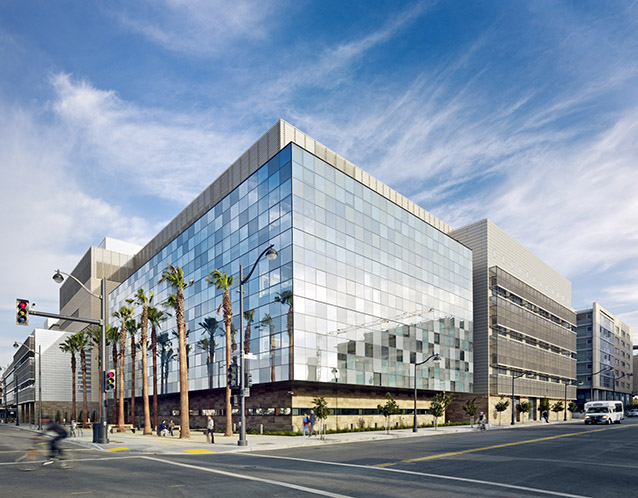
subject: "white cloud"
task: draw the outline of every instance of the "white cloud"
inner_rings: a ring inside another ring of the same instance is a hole
[[[214,56],[223,54],[227,50],[234,48],[243,41],[251,41],[263,39],[267,33],[267,29],[272,27],[272,18],[284,9],[287,2],[272,3],[253,0],[236,0],[231,3],[221,1],[199,0],[160,0],[134,3],[127,2],[119,9],[112,5],[108,6],[115,18],[130,30],[140,34],[167,50],[194,55]]]
[[[67,134],[75,154],[93,162],[102,170],[114,176],[121,176],[143,194],[177,201],[182,204],[188,203],[228,166],[241,152],[241,146],[248,145],[253,136],[246,132],[224,131],[224,118],[214,120],[209,114],[191,115],[170,114],[158,109],[143,109],[121,99],[115,92],[97,89],[86,82],[75,80],[68,74],[57,74],[51,79],[56,95],[52,108]]]
[[[23,341],[26,328],[12,324],[15,298],[28,298],[36,303],[38,309],[55,312],[58,308],[58,287],[51,279],[54,269],[59,268],[71,271],[91,244],[96,245],[107,235],[138,243],[145,243],[159,227],[151,226],[144,220],[109,204],[103,197],[109,190],[97,186],[87,193],[78,186],[71,172],[72,158],[66,135],[62,130],[37,123],[32,111],[0,102],[0,164],[2,168],[2,185],[0,231],[4,234],[1,252],[5,282],[11,282],[0,289],[0,310],[3,316],[2,323],[3,333],[0,339],[0,365],[7,364],[14,349],[9,347],[15,340]]]

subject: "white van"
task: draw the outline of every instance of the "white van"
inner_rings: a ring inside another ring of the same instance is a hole
[[[602,423],[604,424],[619,423],[624,419],[624,407],[622,401],[595,401],[585,403],[585,411],[584,420],[585,424],[595,424]]]

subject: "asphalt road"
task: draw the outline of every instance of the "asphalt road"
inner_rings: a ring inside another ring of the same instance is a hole
[[[182,455],[127,453],[115,454],[67,445],[68,453],[78,464],[70,471],[47,466],[33,472],[21,472],[12,462],[29,443],[29,433],[0,425],[0,494],[4,497],[60,497],[64,496],[123,497],[151,496],[155,497],[278,496],[429,497],[507,497],[550,496],[625,497],[636,495],[635,473],[638,469],[638,420],[627,419],[619,426],[587,426],[579,424],[565,424],[454,434],[437,437],[423,437],[320,446],[312,446],[268,452]]]

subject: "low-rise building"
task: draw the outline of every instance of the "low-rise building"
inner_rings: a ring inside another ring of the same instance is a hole
[[[516,420],[528,416],[511,406],[514,397],[514,406],[526,401],[530,406],[529,418],[539,419],[538,409],[543,398],[547,398],[551,406],[568,403],[576,398],[576,390],[573,385],[576,379],[576,317],[571,305],[571,283],[491,221],[485,219],[451,232],[452,236],[473,250],[474,341],[474,393],[487,395],[489,400],[489,416],[493,419],[500,417],[509,421],[513,408]],[[501,400],[511,402],[506,411],[497,414],[496,405]]]
[[[581,406],[587,401],[608,400],[622,400],[625,405],[631,404],[632,400],[634,363],[633,350],[633,338],[631,328],[613,315],[609,310],[594,302],[591,308],[584,309],[577,312],[577,320],[578,380],[583,384],[578,386],[578,402]]]

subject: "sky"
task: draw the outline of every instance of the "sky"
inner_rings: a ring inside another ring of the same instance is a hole
[[[54,0],[0,0],[0,229],[3,235],[4,282],[0,289],[0,368],[11,362],[14,341],[22,342],[32,329],[15,325],[15,298],[29,298],[42,311],[57,312],[59,286],[50,278],[57,267],[70,273],[86,250],[108,236],[144,245],[281,117],[456,228],[487,217],[572,282],[572,307],[582,310],[597,301],[632,327],[638,341],[638,7],[637,1],[437,1],[183,0],[96,0],[89,2]],[[43,320],[32,317],[30,325],[41,326]]]

